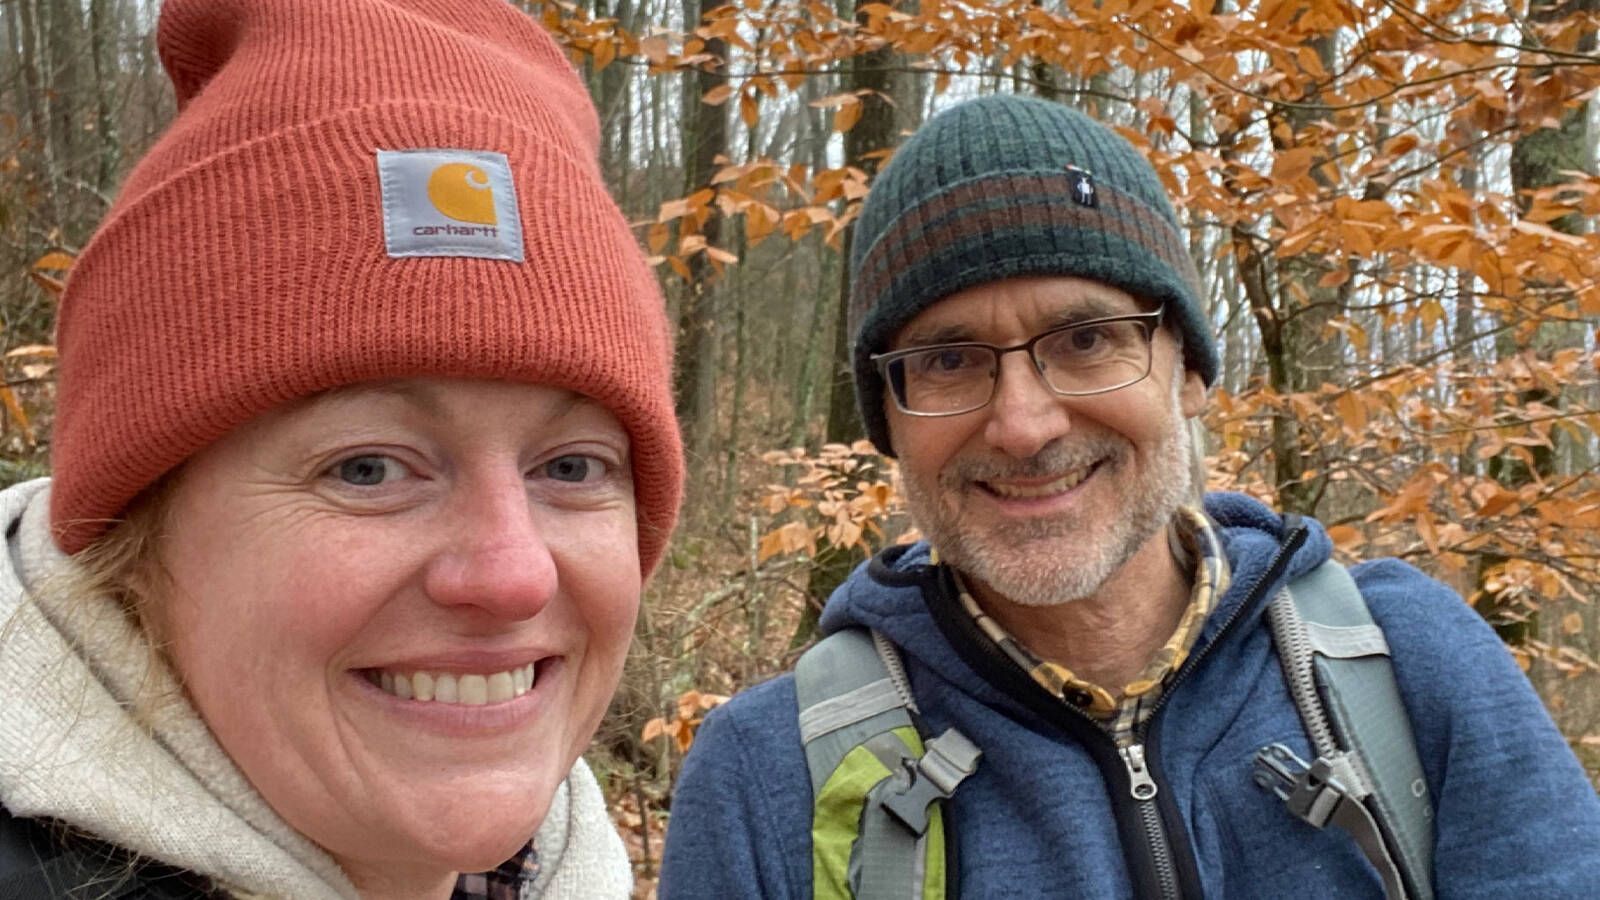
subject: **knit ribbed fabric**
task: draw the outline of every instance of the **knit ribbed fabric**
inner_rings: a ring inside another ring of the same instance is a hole
[[[1070,275],[1098,281],[1162,304],[1184,337],[1185,364],[1211,384],[1219,366],[1213,333],[1200,301],[1199,281],[1168,198],[1153,168],[1126,140],[1074,109],[1034,98],[991,96],[962,103],[932,118],[899,148],[874,182],[855,227],[851,252],[853,361],[858,403],[869,437],[882,452],[893,456],[884,408],[884,383],[869,356],[887,350],[899,329],[926,308],[952,294],[988,282],[1029,275]]]
[[[656,281],[602,180],[597,161],[599,123],[582,84],[554,41],[527,16],[498,0],[166,0],[157,34],[161,57],[177,90],[179,114],[167,133],[131,173],[103,226],[81,255],[66,288],[59,317],[60,409],[55,431],[53,526],[60,546],[71,554],[93,541],[137,494],[198,450],[264,411],[333,387],[372,379],[430,375],[497,378],[552,385],[592,397],[614,412],[630,434],[643,571],[653,568],[675,519],[684,473],[672,407],[670,335]],[[376,153],[435,148],[505,154],[520,220],[523,262],[458,255],[394,257],[386,251],[385,202]]]

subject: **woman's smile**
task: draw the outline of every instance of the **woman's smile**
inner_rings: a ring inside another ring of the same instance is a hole
[[[536,664],[530,663],[525,666],[485,674],[441,672],[422,670],[401,671],[368,669],[363,673],[370,682],[380,687],[383,692],[404,700],[473,706],[503,703],[525,694],[536,684]]]
[[[516,669],[488,673],[414,670],[409,673],[376,669],[352,670],[350,680],[357,703],[378,713],[380,723],[365,723],[363,730],[381,731],[386,725],[403,729],[408,735],[423,733],[443,739],[463,750],[462,742],[510,735],[521,744],[521,730],[539,719],[561,690],[559,683],[567,670],[562,657],[552,656]]]

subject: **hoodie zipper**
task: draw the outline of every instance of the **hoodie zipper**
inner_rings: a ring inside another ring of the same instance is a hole
[[[1154,759],[1152,732],[1175,690],[1216,647],[1220,646],[1244,617],[1246,611],[1258,605],[1268,585],[1277,579],[1288,560],[1303,545],[1307,532],[1303,525],[1297,523],[1284,541],[1260,578],[1251,588],[1244,601],[1236,606],[1215,637],[1180,669],[1163,691],[1150,715],[1136,731],[1134,743],[1119,750],[1130,780],[1130,792],[1136,810],[1144,826],[1161,897],[1178,899],[1182,896],[1179,876],[1158,800],[1158,783],[1146,760],[1147,747],[1151,747],[1150,758]]]
[[[1304,542],[1307,529],[1297,523],[1286,537],[1261,577],[1251,588],[1244,601],[1234,608],[1214,639],[1174,674],[1146,721],[1134,732],[1134,742],[1117,750],[1129,780],[1129,793],[1135,813],[1143,827],[1156,885],[1162,900],[1179,900],[1183,895],[1181,879],[1160,803],[1160,787],[1155,774],[1150,767],[1155,758],[1151,732],[1177,686],[1209,655],[1212,649],[1222,644],[1249,610],[1258,604],[1267,586],[1277,579],[1283,567]],[[1104,734],[1111,735],[1099,722],[1091,719]]]
[[[1130,793],[1137,813],[1143,825],[1155,872],[1155,878],[1162,898],[1180,898],[1181,894],[1177,870],[1156,799],[1159,789],[1146,764],[1144,744],[1134,743],[1119,750],[1130,780]]]
[[[1162,693],[1148,719],[1135,731],[1133,744],[1118,749],[1113,732],[1081,710],[1043,692],[1040,686],[971,629],[958,627],[955,622],[943,622],[938,614],[934,618],[954,646],[968,645],[996,667],[995,671],[1019,678],[1024,689],[1037,691],[1051,703],[1032,706],[1049,720],[1061,714],[1101,735],[1121,762],[1129,784],[1129,806],[1144,834],[1145,846],[1150,855],[1149,872],[1162,900],[1180,900],[1184,895],[1184,873],[1165,826],[1170,816],[1161,810],[1164,799],[1175,822],[1179,811],[1160,789],[1157,731],[1152,732],[1176,688],[1236,629],[1248,611],[1257,606],[1267,586],[1276,581],[1292,555],[1304,544],[1308,532],[1304,525],[1296,522],[1285,536],[1276,554],[1245,598],[1226,619],[1214,639],[1182,666]],[[934,585],[933,594],[944,597],[944,586]],[[960,640],[956,634],[967,633],[967,640]]]
[[[1158,783],[1145,764],[1142,747],[1132,753],[1139,763],[1135,766],[1117,745],[1115,736],[1104,724],[1056,696],[1045,692],[1033,679],[986,639],[958,604],[950,603],[944,614],[935,608],[933,620],[960,655],[965,647],[972,655],[968,660],[979,672],[988,672],[1001,683],[1012,683],[1008,691],[1044,718],[1080,740],[1102,770],[1110,788],[1111,776],[1106,767],[1120,762],[1129,780],[1127,803],[1117,800],[1123,794],[1114,788],[1109,789],[1115,816],[1124,840],[1139,840],[1150,855],[1148,860],[1135,856],[1131,847],[1124,853],[1136,894],[1156,900],[1179,900],[1183,897],[1181,872],[1174,860],[1160,809],[1154,798],[1160,795]],[[956,586],[935,583],[928,589],[940,604],[948,603]]]

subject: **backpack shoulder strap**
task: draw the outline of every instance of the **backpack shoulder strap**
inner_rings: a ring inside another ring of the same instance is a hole
[[[814,811],[812,835],[814,897],[869,899],[943,896],[947,878],[942,803],[975,768],[981,752],[954,728],[924,744],[914,719],[915,707],[897,652],[887,638],[864,629],[847,629],[828,636],[801,657],[795,673],[801,736],[813,787]]]
[[[1308,767],[1280,744],[1264,749],[1257,759],[1257,781],[1278,791],[1295,814],[1319,828],[1331,821],[1349,831],[1384,878],[1389,900],[1428,900],[1432,898],[1433,811],[1411,727],[1394,675],[1388,645],[1352,578],[1343,567],[1329,560],[1291,583],[1269,606],[1269,620],[1286,677],[1317,757]]]

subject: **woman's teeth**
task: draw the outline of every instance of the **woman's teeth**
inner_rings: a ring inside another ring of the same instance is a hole
[[[1049,496],[1069,490],[1083,481],[1092,467],[1086,467],[1068,473],[1054,480],[1041,484],[1024,486],[1007,484],[1002,482],[984,482],[985,486],[992,492],[1001,497],[1011,499],[1029,499]]]
[[[523,695],[535,685],[535,663],[520,668],[489,674],[461,674],[420,671],[401,673],[386,671],[368,674],[369,679],[387,693],[402,699],[469,705],[481,705],[504,702]]]

